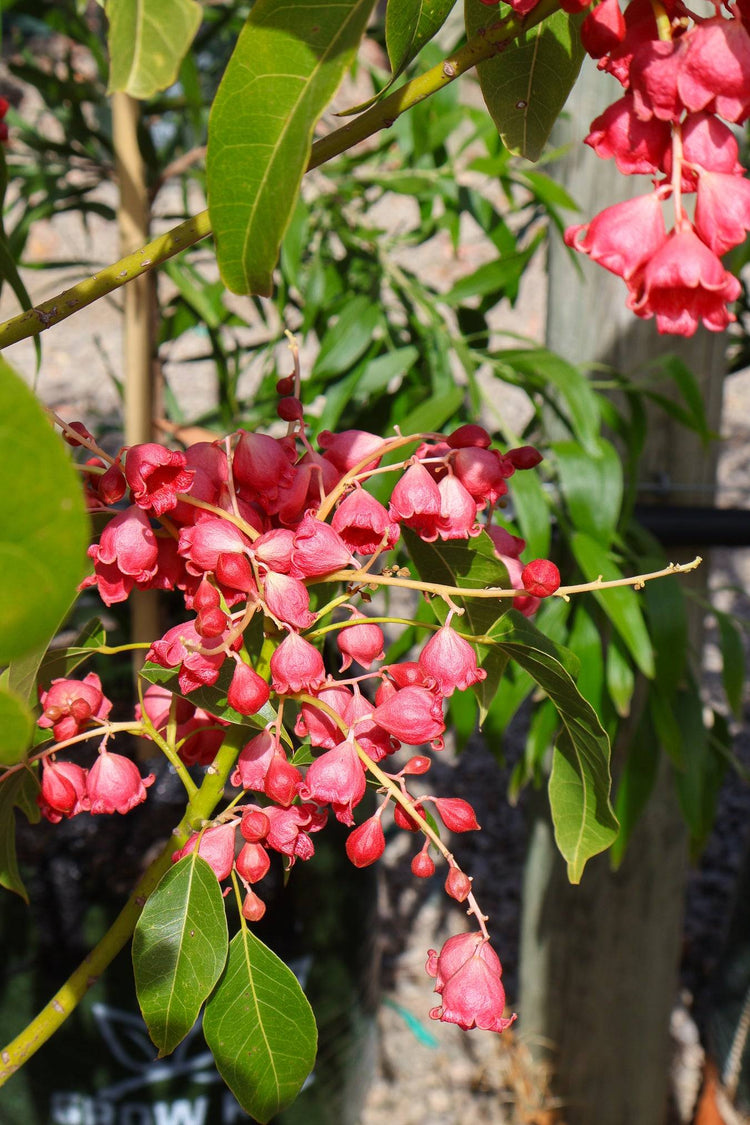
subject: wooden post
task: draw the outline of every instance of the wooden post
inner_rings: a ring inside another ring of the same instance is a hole
[[[548,1069],[551,1093],[561,1102],[560,1120],[569,1125],[663,1125],[668,1091],[670,1014],[676,995],[687,859],[687,840],[668,763],[663,758],[655,789],[620,870],[613,874],[606,856],[598,857],[586,868],[581,886],[570,886],[552,838],[546,796],[535,800],[523,895],[519,1013],[519,1031]],[[580,257],[578,272],[558,239],[550,250],[547,344],[573,362],[599,361],[626,372],[661,354],[675,353],[693,370],[703,390],[710,426],[718,429],[726,338],[700,330],[691,340],[657,335],[654,321],[639,321],[625,307],[626,288],[620,279]],[[644,177],[624,177],[581,142],[592,119],[622,92],[589,64],[575,89],[554,141],[571,146],[556,175],[582,208],[581,222],[609,205],[651,188]],[[705,450],[697,437],[660,412],[652,413],[641,477],[644,501],[682,504],[708,502],[715,473],[715,450]],[[694,651],[701,652],[701,610],[696,607],[690,626]],[[702,567],[694,581],[705,586],[707,567]]]

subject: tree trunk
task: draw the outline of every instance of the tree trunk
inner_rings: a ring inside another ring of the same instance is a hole
[[[535,800],[524,884],[519,1007],[524,1037],[548,1071],[550,1091],[562,1106],[560,1119],[571,1125],[664,1125],[668,1090],[670,1012],[676,997],[688,845],[668,762],[664,755],[654,791],[619,871],[612,873],[606,854],[589,863],[580,886],[570,886],[553,841],[546,796]],[[626,288],[620,279],[579,256],[580,273],[558,239],[550,250],[547,344],[573,362],[604,362],[626,373],[665,353],[676,354],[696,374],[704,394],[710,428],[719,428],[725,338],[700,329],[692,340],[657,335],[654,321],[639,321],[625,307]],[[567,105],[568,118],[559,123],[555,143],[572,146],[557,170],[558,177],[582,209],[581,222],[612,203],[650,189],[645,179],[619,175],[612,162],[600,161],[582,141],[591,120],[622,92],[589,64]],[[661,412],[649,413],[649,434],[641,469],[642,501],[678,504],[711,503],[710,489],[715,478],[715,451],[703,448],[698,438]],[[696,606],[690,626],[693,651],[701,652],[701,609]],[[669,552],[674,561],[694,556],[695,551]],[[707,566],[692,581],[705,587]],[[669,395],[668,383],[658,389]]]

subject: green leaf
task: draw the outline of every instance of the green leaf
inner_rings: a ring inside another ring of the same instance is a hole
[[[703,719],[703,708],[697,684],[693,680],[688,690],[679,692],[673,706],[682,737],[683,768],[673,774],[683,815],[690,830],[692,849],[694,856],[703,847],[713,824],[717,795],[726,767],[725,760],[712,747]]]
[[[615,809],[620,825],[620,830],[610,852],[612,867],[617,870],[622,861],[633,831],[646,805],[655,783],[659,764],[659,746],[648,711],[644,710],[641,720],[633,736],[628,742],[627,756],[620,775],[615,802]]]
[[[17,894],[28,903],[28,895],[19,874],[15,841],[16,832],[14,808],[18,807],[23,811],[30,823],[38,823],[41,814],[35,799],[39,786],[35,775],[29,770],[23,769],[12,775],[0,784],[0,885]]]
[[[493,544],[486,532],[473,539],[426,542],[407,527],[402,527],[402,536],[421,580],[450,586],[482,588],[493,587],[510,588],[506,567],[495,555]],[[512,599],[472,598],[453,597],[454,602],[464,609],[464,614],[453,622],[454,628],[468,638],[490,634],[500,618],[510,610]],[[486,673],[486,678],[473,686],[472,690],[479,703],[479,722],[483,723],[498,687],[507,659],[496,646],[478,644],[479,663]],[[432,608],[440,621],[445,621],[449,608],[441,598],[435,597],[432,601]]]
[[[526,540],[528,558],[546,558],[549,554],[551,538],[551,531],[549,503],[542,481],[538,473],[534,471],[522,471],[514,474],[509,486],[513,504],[515,518],[518,523],[521,535]]]
[[[628,716],[635,685],[635,672],[632,664],[623,650],[619,638],[615,636],[611,638],[607,647],[606,662],[606,668],[607,688],[618,715],[623,718]]]
[[[17,764],[23,760],[31,739],[33,724],[33,717],[24,698],[9,690],[0,689],[0,765],[9,767]]]
[[[575,441],[553,443],[561,490],[575,530],[584,532],[601,541],[604,548],[609,546],[620,516],[623,492],[622,461],[611,443],[601,438],[597,441],[596,455],[589,449],[585,450]]]
[[[226,963],[228,948],[227,921],[221,889],[215,874],[206,860],[199,856],[196,848],[168,871],[148,899],[134,931],[132,954],[137,998],[151,1038],[159,1049],[159,1057],[170,1054],[193,1027],[203,1003],[214,987]]]
[[[736,718],[741,719],[743,712],[743,693],[745,678],[745,663],[744,648],[740,631],[732,617],[714,609],[714,613],[719,628],[720,646],[722,657],[722,679],[727,700]]]
[[[67,609],[84,572],[85,554],[88,541],[88,524],[80,484],[63,445],[33,395],[5,361],[0,358],[0,441],[4,453],[0,461],[0,596],[0,663],[6,663],[47,643]]]
[[[293,213],[302,177],[308,164],[314,128],[354,56],[372,8],[373,0],[341,0],[331,3],[314,0],[301,6],[296,0],[257,0],[239,37],[216,96],[210,116],[207,167],[209,209],[216,242],[219,267],[224,283],[236,293],[272,294],[272,275],[283,236]]]
[[[336,322],[325,334],[321,342],[321,348],[312,370],[311,378],[326,379],[348,370],[371,344],[374,331],[382,316],[379,306],[368,298],[360,295],[344,306]]]
[[[243,1108],[263,1125],[295,1099],[314,1063],[317,1043],[316,1027],[312,1010],[293,972],[244,926],[230,943],[227,965],[216,989],[206,1005],[203,1026],[206,1042],[214,1057],[219,1072]]]
[[[545,235],[541,230],[530,246],[523,250],[508,254],[480,266],[472,273],[458,280],[442,298],[447,304],[460,304],[474,296],[490,296],[496,302],[506,295],[512,304],[517,297],[520,278]]]
[[[576,601],[575,614],[568,639],[568,646],[580,661],[580,672],[577,678],[577,685],[580,692],[596,711],[601,714],[605,670],[601,634],[590,612],[591,604],[587,599],[583,598]]]
[[[201,22],[202,10],[197,0],[108,0],[105,6],[109,22],[108,44],[110,59],[110,79],[108,92],[123,91],[138,99],[147,99],[164,90],[175,82],[184,56],[189,49]]]
[[[389,0],[386,11],[386,23],[385,27],[386,45],[393,74],[389,86],[417,55],[425,44],[431,40],[443,24],[457,0]]]
[[[495,57],[481,62],[477,67],[481,90],[487,107],[505,145],[511,152],[533,161],[540,157],[553,125],[563,107],[578,74],[584,55],[575,19],[561,11],[556,11],[540,24],[523,34]],[[465,0],[466,33],[471,36],[488,23],[487,7],[478,0]]]
[[[49,649],[47,642],[33,652],[10,663],[8,686],[32,704],[37,702],[36,682],[47,687],[55,678],[67,678],[106,641],[106,634],[100,620],[94,617],[84,626],[71,646]],[[67,609],[49,640],[54,638],[68,613]]]
[[[677,576],[666,576],[658,580],[646,584],[643,594],[646,606],[648,625],[655,653],[655,678],[664,694],[671,696],[682,682],[686,667],[689,640],[685,598],[682,582]],[[660,569],[664,566],[665,559],[644,557],[640,555],[640,563],[646,571]]]
[[[216,683],[212,685],[204,685],[186,694],[180,687],[177,672],[173,669],[167,669],[147,661],[139,672],[149,683],[163,686],[173,693],[216,716],[237,725],[244,725],[258,729],[262,729],[276,718],[275,710],[267,703],[259,712],[251,716],[242,715],[227,705],[227,694],[234,670],[234,662],[228,661],[222,666]]]
[[[601,421],[599,400],[589,381],[579,368],[544,348],[507,349],[494,353],[492,358],[501,368],[508,367],[545,396],[564,417],[574,439],[578,442],[593,456],[598,455]]]
[[[501,646],[534,680],[554,704],[562,725],[554,750],[548,789],[556,842],[567,863],[570,881],[578,884],[588,859],[609,847],[617,834],[618,826],[610,801],[610,752],[609,741],[592,707],[581,695],[566,668],[549,650],[554,643],[540,636],[530,643],[529,623],[513,610],[507,623],[513,630],[499,640]]]
[[[649,678],[653,678],[655,670],[653,649],[636,592],[630,587],[623,586],[609,589],[592,591],[593,595],[606,612],[640,670]],[[584,533],[575,532],[570,538],[571,549],[587,581],[594,582],[600,577],[606,581],[621,579],[623,575],[612,559],[608,551],[598,542]]]

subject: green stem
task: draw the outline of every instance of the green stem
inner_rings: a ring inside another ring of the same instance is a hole
[[[246,736],[241,727],[234,727],[229,729],[213,765],[209,767],[200,788],[188,804],[184,815],[160,854],[150,865],[137,884],[122,910],[105,935],[32,1022],[0,1052],[0,1087],[4,1084],[61,1026],[130,938],[146,901],[170,866],[173,852],[183,846],[193,831],[209,818],[222,795],[228,778]]]
[[[390,127],[401,114],[456,80],[459,76],[497,53],[523,31],[537,25],[559,8],[559,0],[541,0],[525,18],[509,16],[480,31],[467,43],[438,65],[411,80],[359,116],[313,144],[307,171],[312,170],[383,129]],[[147,272],[212,233],[209,212],[205,210],[73,287],[0,325],[0,349],[41,332]]]

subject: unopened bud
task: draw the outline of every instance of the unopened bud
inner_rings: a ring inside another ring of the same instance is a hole
[[[406,775],[421,775],[426,773],[430,768],[432,763],[429,757],[422,755],[415,755],[406,763],[401,772]]]
[[[429,878],[435,873],[435,865],[433,860],[425,848],[415,855],[411,862],[411,870],[414,876],[421,878]]]
[[[467,875],[458,868],[452,866],[449,870],[445,885],[445,889],[448,894],[459,902],[462,902],[466,900],[471,891],[471,881]]]

